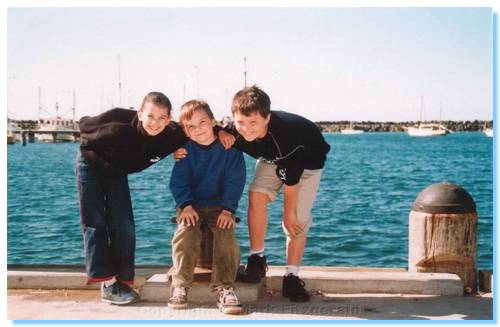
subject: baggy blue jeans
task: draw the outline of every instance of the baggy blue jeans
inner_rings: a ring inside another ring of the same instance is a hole
[[[98,282],[108,280],[114,277],[124,283],[132,285],[134,278],[135,243],[135,225],[127,176],[115,177],[104,177],[89,165],[79,152],[77,157],[76,170],[80,209],[80,213],[84,244],[85,264],[87,276],[87,283]]]

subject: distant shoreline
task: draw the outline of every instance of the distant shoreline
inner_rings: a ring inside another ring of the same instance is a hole
[[[366,132],[404,132],[405,128],[414,126],[418,124],[418,121],[400,122],[385,122],[363,121],[319,121],[315,122],[322,132],[333,133],[339,132],[343,129],[352,128],[358,130],[362,130]],[[430,123],[441,124],[449,130],[456,132],[468,132],[481,131],[486,127],[493,127],[493,120],[455,121],[451,120],[446,121],[425,121],[421,123]],[[38,129],[38,120],[9,120],[21,129]]]
[[[407,127],[412,127],[418,125],[418,121],[402,122],[381,122],[363,121],[359,122],[353,121],[318,121],[320,122],[315,122],[319,127],[322,132],[333,133],[339,132],[343,129],[351,128],[357,130],[362,130],[366,132],[404,132]],[[468,132],[481,131],[486,127],[493,127],[493,120],[485,121],[480,120],[468,121],[453,121],[449,120],[447,121],[425,121],[421,123],[429,123],[440,124],[449,130],[456,132]]]

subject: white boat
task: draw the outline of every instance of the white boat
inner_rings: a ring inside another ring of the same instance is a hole
[[[349,135],[353,135],[360,134],[364,133],[364,130],[358,129],[354,129],[353,123],[351,122],[348,128],[343,129],[339,132],[341,132],[341,134]]]
[[[420,122],[423,120],[424,102],[424,98],[422,94],[421,98],[420,117],[420,121],[417,126],[411,127],[407,127],[406,130],[409,136],[418,137],[442,136],[447,134],[451,132],[439,122],[439,124],[435,123],[429,123],[425,124]],[[442,108],[442,103],[440,100],[440,120],[441,122]]]
[[[37,134],[36,136],[39,141],[46,142],[74,142],[74,136],[71,134],[57,134],[58,131],[63,131],[68,132],[76,130],[73,120],[65,120],[60,117],[57,117],[53,119],[39,119],[39,130],[42,131],[55,132],[55,139],[53,134]]]
[[[11,129],[8,129],[7,132],[7,144],[14,144],[16,143],[16,139],[15,135]]]
[[[71,134],[67,133],[61,134],[56,132],[60,131],[67,132],[71,132],[79,129],[78,127],[73,119],[64,119],[59,116],[59,105],[57,101],[55,107],[56,113],[55,118],[47,119],[39,119],[39,131],[54,132],[54,134],[50,133],[46,134],[36,134],[36,138],[40,141],[45,142],[75,142],[75,137]],[[73,91],[73,105],[72,109],[74,118],[75,114],[75,94]],[[39,103],[39,117],[41,112],[42,108]]]
[[[408,127],[406,130],[409,136],[420,137],[439,136],[443,136],[449,133],[449,130],[444,127],[443,125],[439,124],[419,124],[418,126],[412,127]]]
[[[491,128],[485,128],[483,131],[486,136],[489,137],[493,137],[493,129]]]
[[[341,132],[340,130],[341,134],[349,135],[362,134],[365,132],[362,130],[358,130],[350,128],[346,129],[342,129]]]
[[[17,130],[17,126],[12,122],[8,121],[7,130],[7,144],[15,144],[17,140],[17,138],[15,132]]]

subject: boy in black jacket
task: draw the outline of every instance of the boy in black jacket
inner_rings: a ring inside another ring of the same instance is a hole
[[[287,237],[286,248],[287,268],[283,281],[282,295],[293,301],[298,302],[308,301],[310,297],[304,286],[304,282],[298,277],[299,269],[303,255],[308,231],[312,222],[311,211],[319,185],[322,171],[330,147],[323,137],[318,127],[312,122],[298,115],[281,111],[270,111],[270,97],[256,86],[241,89],[234,97],[231,108],[234,119],[224,130],[232,135],[226,135],[226,141],[221,134],[221,141],[227,148],[234,141],[235,147],[257,159],[254,177],[249,189],[248,223],[251,251],[245,273],[241,280],[248,282],[259,282],[265,275],[267,267],[264,251],[264,242],[267,226],[267,209],[268,203],[275,200],[281,187],[284,186],[284,198],[283,229]]]
[[[101,293],[102,301],[114,304],[127,304],[138,300],[138,295],[130,287],[134,280],[135,236],[135,228],[127,174],[141,171],[159,161],[180,147],[188,140],[179,125],[171,120],[171,103],[165,95],[159,92],[150,92],[144,99],[139,111],[116,108],[94,117],[84,117],[80,119],[81,144],[76,167],[82,229],[84,241],[85,261],[87,276],[87,283],[102,282]]]

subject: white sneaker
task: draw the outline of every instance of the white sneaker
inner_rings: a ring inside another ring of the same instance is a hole
[[[243,308],[238,299],[232,287],[224,288],[220,287],[218,290],[217,303],[219,310],[225,314],[240,314]]]
[[[168,307],[174,309],[184,309],[188,306],[187,297],[187,289],[184,287],[178,287],[172,286],[171,289],[171,296],[168,302]]]

